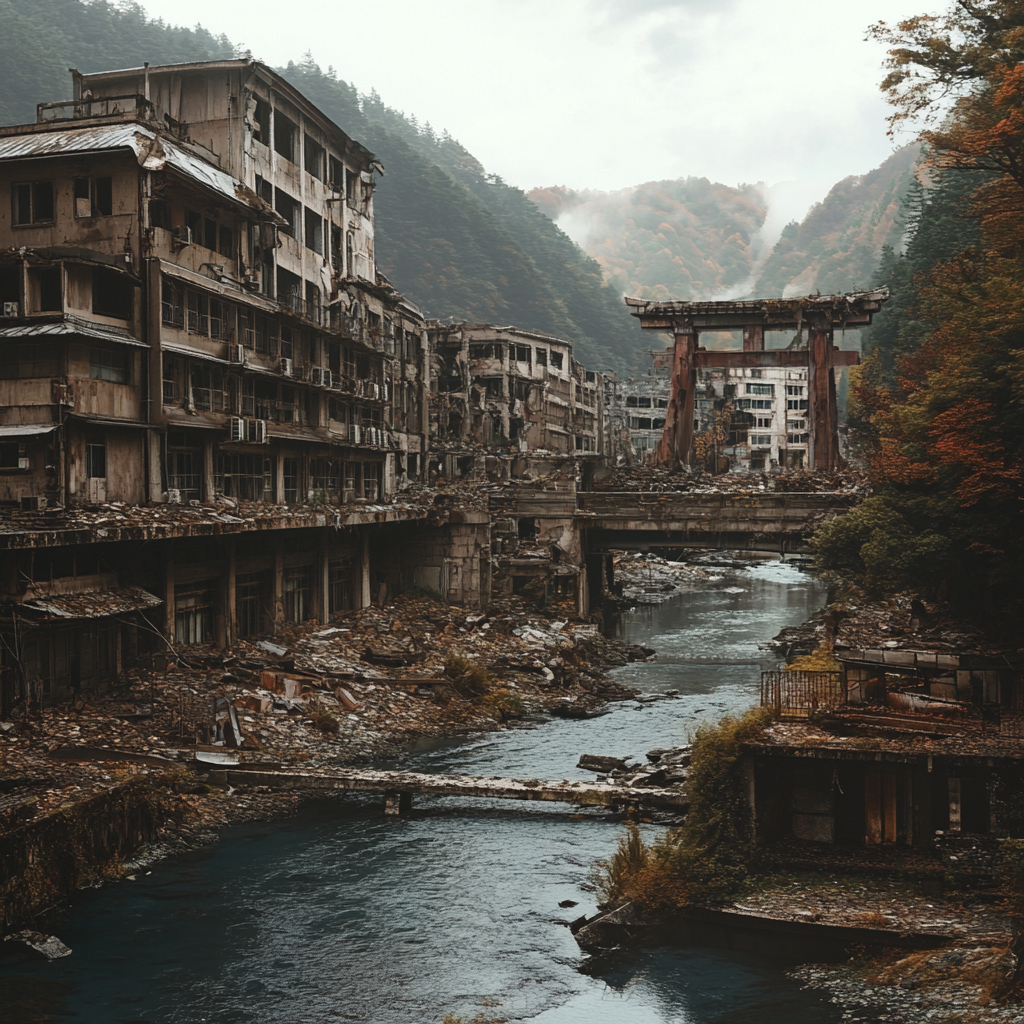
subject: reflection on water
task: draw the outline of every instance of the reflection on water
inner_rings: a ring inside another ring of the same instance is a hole
[[[59,932],[74,955],[49,964],[5,951],[0,964],[0,1021],[74,1021],[80,1024],[218,1024],[364,1021],[385,1024],[432,1024],[448,1012],[492,1014],[544,1024],[712,1024],[808,1024],[838,1020],[832,1008],[786,981],[779,967],[756,957],[696,949],[643,951],[600,978],[578,974],[579,952],[565,924],[596,907],[585,885],[593,860],[613,851],[621,828],[592,811],[572,815],[559,807],[423,801],[409,820],[384,820],[377,807],[351,800],[310,805],[289,822],[236,828],[222,844],[166,863],[138,881],[80,894]],[[418,754],[405,761],[417,770],[560,778],[591,777],[573,767],[581,751],[642,757],[647,748],[681,742],[697,722],[750,704],[765,657],[757,645],[821,605],[822,591],[790,567],[768,564],[742,572],[711,589],[624,615],[620,628],[625,639],[658,647],[658,662],[624,667],[617,676],[645,691],[678,689],[680,697],[643,706],[630,700],[599,720],[545,723]],[[580,905],[559,909],[568,898]]]

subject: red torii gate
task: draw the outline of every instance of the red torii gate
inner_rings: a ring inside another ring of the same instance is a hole
[[[670,398],[663,436],[654,456],[657,462],[690,461],[694,429],[695,394],[698,368],[807,367],[812,461],[813,468],[832,469],[838,464],[838,423],[834,367],[858,364],[859,353],[840,350],[833,345],[834,329],[866,327],[890,295],[887,288],[834,296],[810,296],[806,298],[695,302],[676,301],[660,302],[628,297],[624,300],[644,329],[671,331],[675,338]],[[743,330],[743,351],[710,351],[698,345],[700,332]],[[765,350],[764,335],[767,330],[804,330],[808,331],[807,348]]]

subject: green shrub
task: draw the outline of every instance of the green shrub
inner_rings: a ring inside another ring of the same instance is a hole
[[[337,734],[340,728],[338,720],[332,713],[320,708],[315,708],[310,713],[310,717],[315,727],[320,731],[326,734]]]
[[[691,802],[684,824],[647,847],[635,825],[628,825],[615,854],[607,861],[598,863],[594,880],[606,904],[618,905],[631,900],[651,909],[724,899],[742,889],[753,850],[753,839],[745,780],[740,762],[742,744],[757,735],[770,720],[763,709],[753,709],[739,718],[727,717],[715,725],[701,725],[695,736],[687,782]]]

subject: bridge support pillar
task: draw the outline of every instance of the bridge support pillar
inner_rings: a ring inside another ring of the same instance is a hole
[[[412,794],[408,792],[391,791],[385,793],[385,815],[390,816],[398,816],[410,813],[412,808]]]

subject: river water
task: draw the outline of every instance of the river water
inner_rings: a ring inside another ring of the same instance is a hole
[[[599,977],[579,973],[580,953],[565,924],[596,907],[586,882],[594,859],[610,855],[623,829],[594,810],[577,814],[557,805],[486,804],[422,799],[409,819],[384,819],[378,806],[350,798],[311,804],[287,822],[233,828],[219,844],[161,864],[138,880],[78,894],[58,932],[74,953],[48,963],[5,949],[0,961],[0,1021],[21,1024],[49,1021],[84,1024],[328,1024],[343,1022],[434,1024],[449,1012],[555,1024],[828,1024],[839,1019],[837,1010],[786,980],[783,966],[765,957],[689,948],[643,951]],[[617,628],[625,640],[657,648],[658,660],[617,669],[617,677],[645,692],[679,690],[679,697],[644,705],[630,700],[597,720],[551,722],[412,753],[401,763],[415,770],[547,778],[593,778],[574,767],[580,752],[642,757],[652,747],[681,744],[698,723],[755,703],[760,670],[775,663],[757,647],[786,625],[800,622],[823,603],[823,590],[790,565],[765,563],[726,575],[700,591],[626,613]],[[562,910],[558,902],[571,899],[579,906]]]

